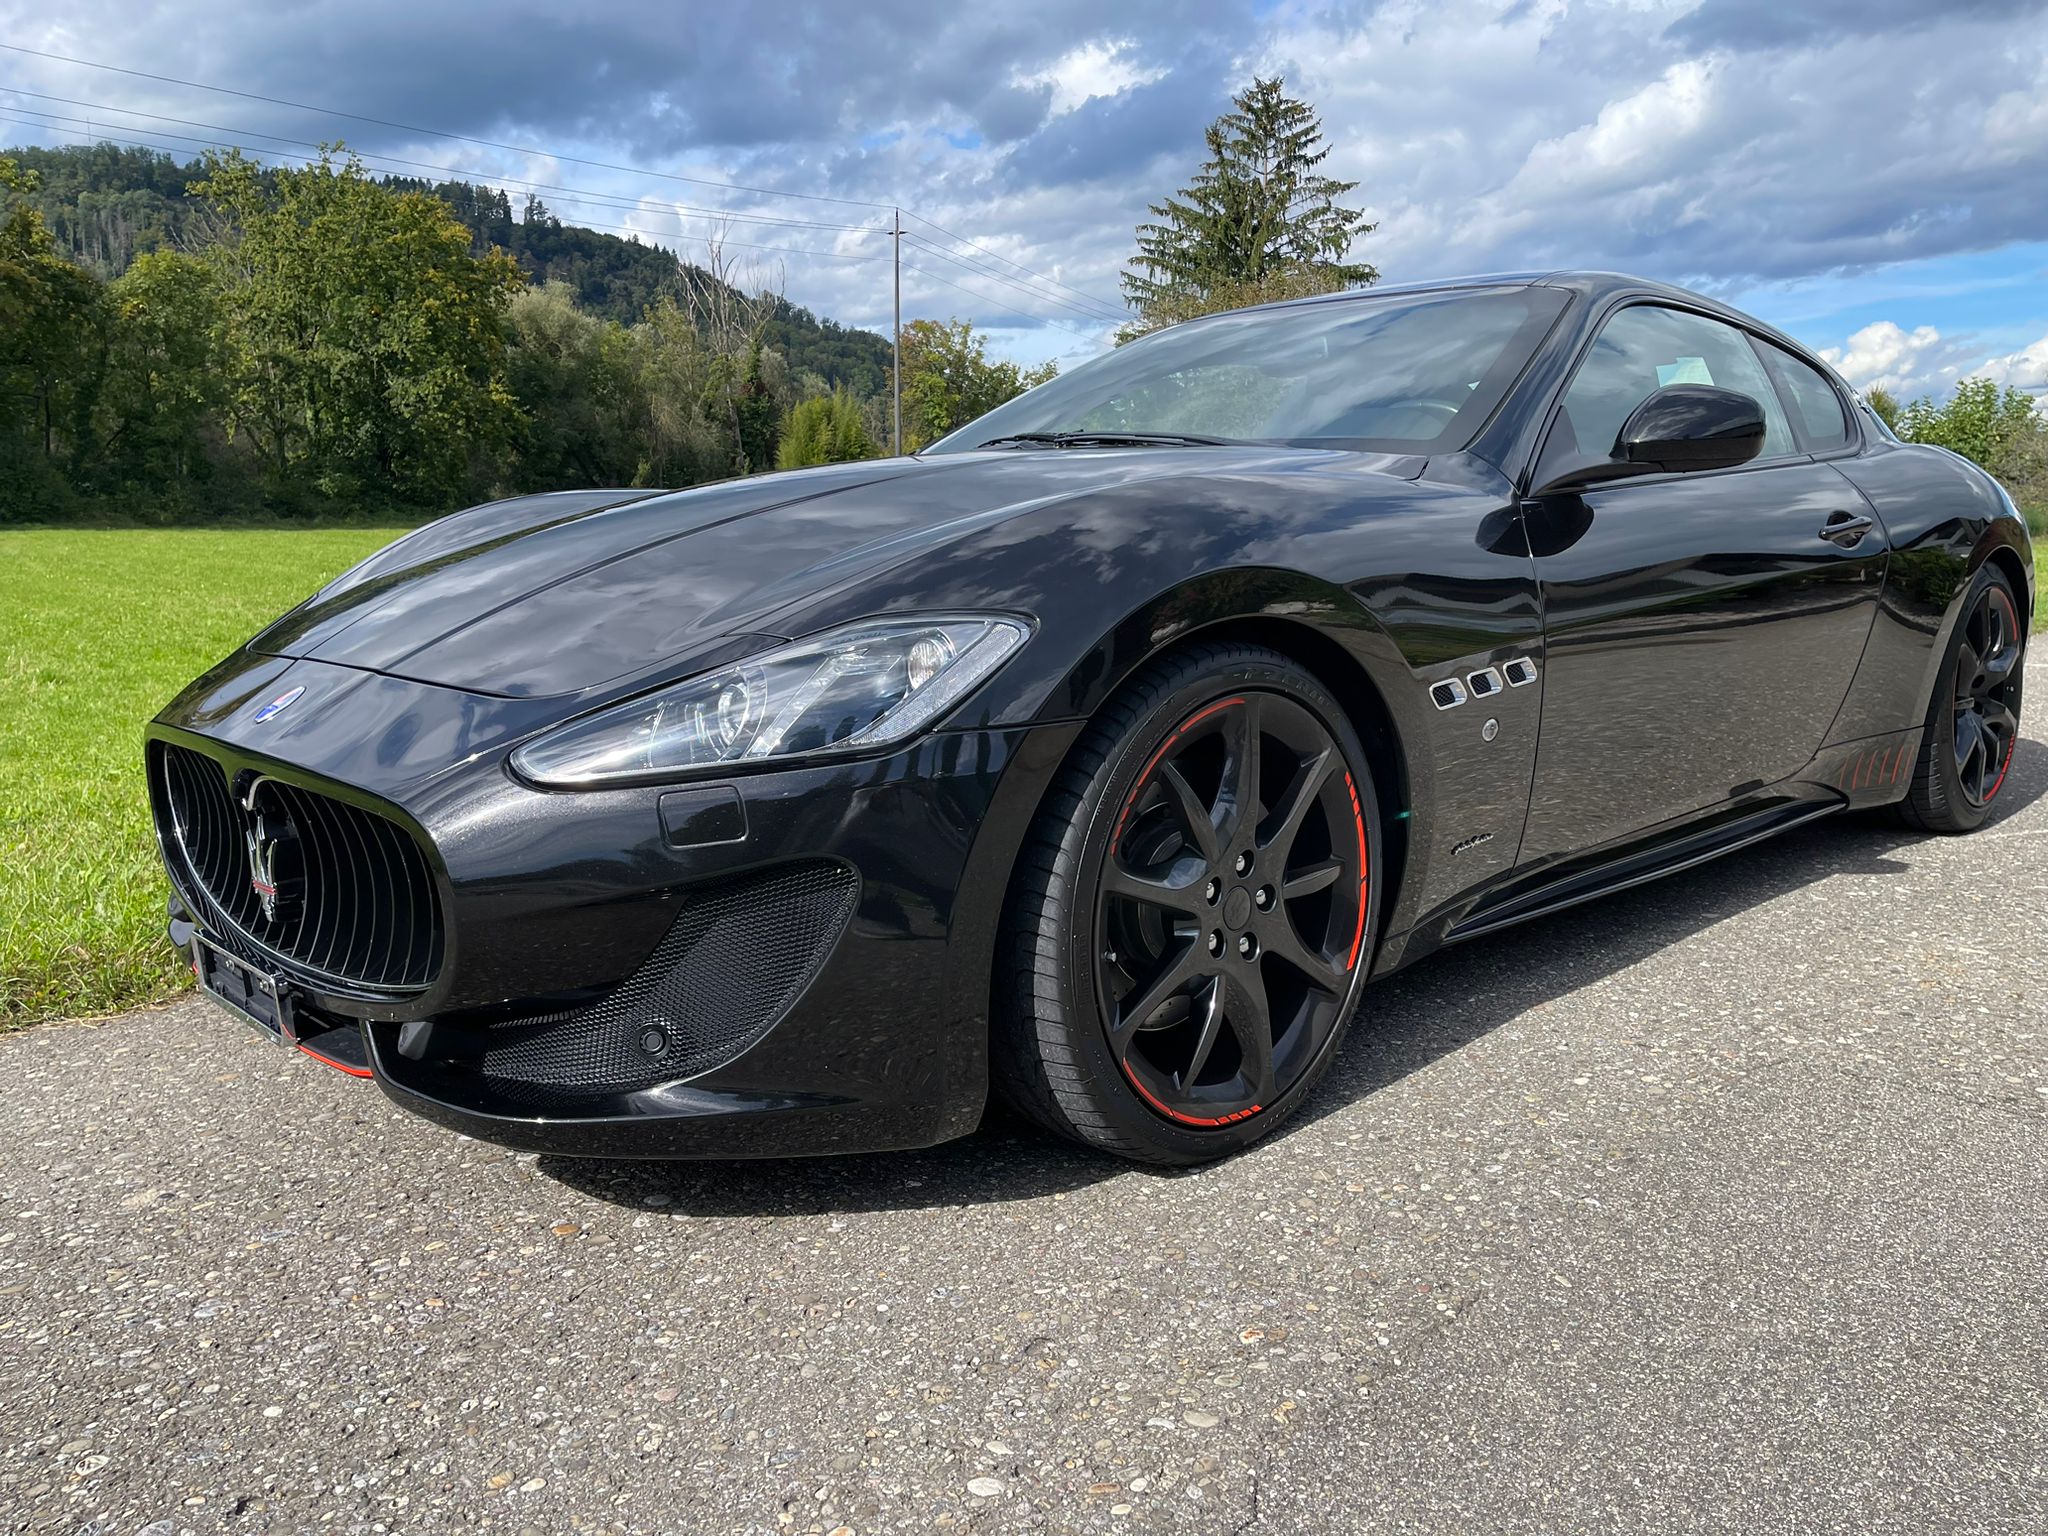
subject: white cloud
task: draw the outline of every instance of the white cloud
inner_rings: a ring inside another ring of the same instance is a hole
[[[0,0],[0,34],[39,47],[557,152],[553,161],[396,134],[367,122],[293,111],[12,56],[13,86],[304,139],[343,134],[362,147],[607,194],[612,204],[541,193],[565,217],[639,228],[694,251],[708,224],[674,205],[719,206],[798,222],[736,224],[730,238],[781,248],[740,254],[786,269],[788,297],[845,323],[882,326],[891,312],[887,242],[850,225],[878,230],[896,202],[974,243],[951,242],[923,225],[904,272],[907,314],[969,317],[1012,334],[1043,325],[1042,347],[1086,345],[1056,324],[1099,336],[1145,207],[1184,184],[1202,157],[1201,129],[1253,72],[1280,74],[1320,111],[1333,151],[1325,169],[1360,184],[1354,198],[1381,226],[1355,250],[1395,282],[1480,270],[1609,266],[1731,294],[1821,284],[1835,303],[1814,319],[1875,300],[1900,323],[1866,328],[1841,348],[1844,370],[1912,391],[1991,366],[2048,385],[2035,348],[1985,360],[1990,343],[1924,332],[1931,313],[1894,282],[1857,288],[1873,271],[1918,272],[1957,256],[2048,239],[2048,10],[2036,0],[1815,0],[1275,0],[1044,1],[1027,10],[894,0],[853,8],[796,0],[725,9],[628,0],[578,13],[541,0],[508,0],[489,15],[447,0],[218,0],[211,8],[138,8],[122,0]],[[660,172],[874,203],[793,201],[660,180]]]
[[[1822,349],[1820,354],[1852,387],[1864,392],[1880,388],[1896,396],[1907,397],[1926,392],[1921,383],[1942,367],[1940,360],[1946,351],[1941,333],[1934,326],[1922,325],[1908,331],[1889,319],[1869,324],[1851,335],[1844,347]],[[1952,365],[1946,371],[1953,376]]]
[[[2048,335],[2017,351],[1987,360],[1976,372],[1986,375],[2002,385],[2010,385],[2038,395],[2048,392]]]
[[[1852,333],[1843,347],[1820,349],[1820,354],[1860,393],[1880,388],[1902,401],[1928,395],[1942,397],[1961,379],[1982,376],[2036,395],[2048,394],[2048,335],[2011,353],[1987,358],[1965,338],[1945,337],[1935,326],[1923,325],[1908,330],[1891,320],[1881,320]]]
[[[1051,111],[1055,116],[1071,112],[1093,99],[1117,96],[1128,89],[1163,78],[1164,68],[1146,68],[1134,61],[1135,44],[1128,40],[1088,42],[1069,51],[1044,70],[1014,77],[1016,85],[1051,88]]]

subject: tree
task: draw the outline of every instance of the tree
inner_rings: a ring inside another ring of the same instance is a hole
[[[634,475],[635,485],[682,486],[733,474],[733,438],[722,414],[715,424],[708,411],[721,397],[711,384],[714,359],[704,337],[684,310],[669,296],[651,306],[632,334],[639,392],[645,403],[646,423],[643,434],[643,456]]]
[[[783,302],[777,289],[764,282],[750,294],[743,289],[739,265],[726,255],[723,230],[706,239],[706,269],[686,271],[682,291],[691,318],[712,354],[705,408],[708,417],[721,421],[729,435],[731,463],[728,472],[743,474],[768,468],[774,463],[784,371],[780,359],[765,354],[763,340],[769,322]]]
[[[867,432],[859,406],[843,387],[829,395],[813,396],[794,405],[784,423],[776,462],[777,468],[788,469],[832,463],[851,462],[876,457],[880,450]]]
[[[944,323],[919,319],[904,325],[902,346],[905,449],[914,452],[1030,388],[1054,378],[1058,366],[1051,362],[1026,370],[1011,362],[988,359],[986,336],[975,332],[971,322],[955,320]]]
[[[469,232],[438,199],[376,186],[353,155],[340,163],[325,149],[309,166],[264,171],[237,152],[207,156],[207,176],[196,189],[233,221],[233,238],[209,252],[224,281],[224,361],[232,428],[250,434],[280,485],[301,476],[327,496],[389,496],[417,506],[454,501],[508,437],[517,415],[503,379],[505,309],[524,282],[515,264],[501,252],[472,256]]]
[[[218,327],[221,299],[218,276],[205,262],[176,251],[159,250],[140,255],[110,287],[111,322],[105,383],[99,403],[102,422],[97,448],[108,472],[123,484],[177,500],[192,481],[208,477],[211,467],[204,450],[208,427],[220,403]]]
[[[32,516],[46,513],[67,498],[70,471],[79,467],[89,445],[92,415],[103,362],[105,327],[104,290],[97,279],[59,254],[42,214],[27,199],[38,190],[38,178],[9,158],[0,158],[0,194],[5,194],[5,214],[0,219],[0,516]]]
[[[1902,413],[1895,429],[1906,440],[1940,445],[1971,459],[1999,479],[2025,515],[2035,535],[2048,535],[2048,425],[2035,398],[2014,386],[2000,387],[1990,378],[1977,377],[1961,380],[1945,403],[1926,396],[1910,403]]]
[[[2011,448],[2042,428],[2033,397],[2011,385],[2002,390],[1989,378],[1977,377],[1961,380],[1948,400],[1938,405],[1932,397],[1916,398],[1904,411],[1896,428],[1906,440],[1935,444],[1961,454],[1996,474]]]
[[[1361,212],[1338,204],[1358,183],[1332,179],[1318,171],[1330,152],[1314,109],[1284,94],[1284,79],[1257,78],[1204,133],[1210,158],[1180,195],[1149,207],[1154,220],[1137,226],[1138,253],[1122,278],[1123,295],[1139,316],[1120,339],[1200,314],[1253,302],[1325,292],[1372,283],[1379,275],[1374,265],[1347,261],[1353,240],[1376,229]]]
[[[780,428],[781,412],[769,381],[763,345],[758,336],[751,343],[736,392],[734,406],[737,417],[741,474],[762,471],[775,466]]]
[[[1865,402],[1884,425],[1896,432],[1899,425],[1901,409],[1895,397],[1888,391],[1880,387],[1874,387],[1865,394]]]
[[[580,310],[567,283],[549,283],[516,295],[507,312],[506,380],[521,414],[514,438],[513,482],[523,491],[632,484],[639,471],[650,426],[636,341],[621,325]]]

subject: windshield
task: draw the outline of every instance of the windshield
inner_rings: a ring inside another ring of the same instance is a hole
[[[1046,434],[1152,434],[1396,453],[1438,453],[1462,447],[1477,433],[1567,301],[1556,289],[1512,288],[1369,296],[1226,314],[1189,322],[1149,336],[1080,366],[975,420],[925,451],[932,453],[966,452],[995,440]]]

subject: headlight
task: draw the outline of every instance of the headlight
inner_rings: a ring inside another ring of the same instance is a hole
[[[1023,622],[1008,618],[943,616],[866,621],[777,648],[570,724],[517,749],[511,760],[519,772],[541,785],[572,787],[668,777],[723,766],[891,745],[915,734],[992,673],[1028,636]]]

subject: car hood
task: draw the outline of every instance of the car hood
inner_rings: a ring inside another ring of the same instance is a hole
[[[530,698],[581,693],[669,670],[695,654],[729,650],[732,635],[777,635],[777,618],[792,606],[942,545],[987,522],[1109,486],[1177,476],[1205,477],[1347,460],[1362,473],[1413,478],[1422,460],[1275,449],[1006,451],[873,461],[731,481],[676,493],[580,492],[517,498],[454,514],[407,536],[329,585],[250,642],[258,653],[314,659],[482,694]]]

